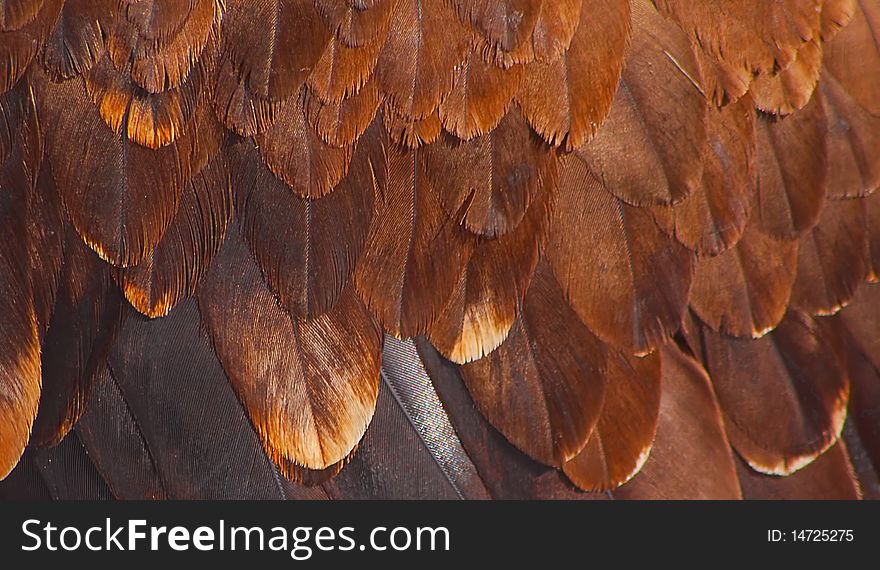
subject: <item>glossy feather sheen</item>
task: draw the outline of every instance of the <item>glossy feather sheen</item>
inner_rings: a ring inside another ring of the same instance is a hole
[[[199,292],[200,311],[224,369],[256,428],[267,453],[288,476],[294,476],[298,466],[318,471],[334,466],[350,454],[362,436],[373,414],[378,393],[381,335],[373,320],[349,287],[332,310],[312,320],[297,318],[283,309],[262,280],[259,270],[236,230],[230,230],[224,247],[214,261]]]
[[[645,354],[652,351],[677,330],[686,306],[692,277],[693,254],[656,226],[648,209],[631,207],[608,192],[600,180],[578,156],[568,159],[560,174],[556,214],[552,222],[547,253],[553,269],[571,305],[583,321],[604,340],[629,351]]]
[[[768,474],[785,475],[793,473],[811,462],[836,442],[844,423],[849,394],[849,381],[842,359],[840,344],[811,318],[793,310],[776,330],[759,340],[732,339],[705,329],[703,337],[709,372],[724,415],[730,438],[735,449],[754,469]],[[751,362],[749,370],[738,366],[737,362]],[[773,431],[765,428],[771,420],[774,426]]]
[[[504,343],[488,356],[461,367],[462,377],[477,407],[496,428],[516,446],[531,457],[546,464],[559,467],[574,457],[586,444],[598,421],[607,382],[605,346],[580,321],[577,316],[563,301],[562,292],[546,264],[537,270],[523,303],[523,311]]]

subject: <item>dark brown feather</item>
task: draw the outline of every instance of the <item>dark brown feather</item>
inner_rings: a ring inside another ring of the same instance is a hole
[[[743,492],[743,498],[749,500],[854,500],[862,498],[862,494],[843,442],[839,442],[809,466],[787,477],[770,476],[750,470],[742,461],[737,461],[737,469]]]
[[[66,0],[61,11],[47,38],[40,57],[41,64],[51,79],[57,81],[68,79],[86,72],[98,61],[105,51],[105,38],[112,27],[116,13],[113,9],[114,0]]]
[[[376,81],[372,79],[362,87],[358,93],[349,97],[338,103],[326,103],[307,90],[305,101],[305,112],[308,122],[322,140],[328,145],[339,148],[349,146],[355,143],[372,122],[376,115],[380,104],[380,95]]]

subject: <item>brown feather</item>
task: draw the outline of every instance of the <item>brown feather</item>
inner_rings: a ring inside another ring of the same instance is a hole
[[[215,87],[216,91],[212,101],[216,115],[225,126],[242,136],[249,137],[263,131],[273,123],[281,105],[281,101],[274,101],[263,98],[251,92],[237,75],[232,63],[225,58],[220,64]]]
[[[456,67],[452,90],[444,99],[439,108],[441,120],[445,129],[462,140],[469,140],[492,131],[506,114],[520,85],[523,70],[523,66],[514,66],[506,70],[485,62],[478,51],[473,51],[462,65]]]
[[[335,39],[331,40],[327,48],[312,70],[307,82],[310,91],[326,103],[338,103],[357,94],[370,79],[378,60],[379,54],[384,44],[383,36],[364,46],[351,48],[346,46]]]
[[[16,20],[21,26],[13,26],[9,29],[0,31],[0,94],[4,93],[13,87],[29,68],[31,62],[37,55],[39,49],[57,18],[63,4],[64,0],[44,0],[41,2],[32,4],[31,8],[38,10],[32,18],[27,14],[22,13],[22,18]]]
[[[656,206],[653,210],[655,219],[668,235],[672,235],[681,243],[701,255],[717,255],[734,245],[740,238],[750,215],[752,196],[754,192],[755,134],[755,116],[750,98],[746,97],[721,109],[712,109],[707,117],[707,143],[703,151],[703,174],[701,187],[676,206]]]
[[[519,313],[522,301],[538,262],[552,214],[555,194],[551,188],[546,188],[532,203],[524,218],[517,228],[502,237],[480,243],[476,246],[452,296],[440,316],[427,333],[431,342],[447,359],[460,364],[470,362],[489,354],[505,340]]]
[[[314,320],[297,318],[284,310],[262,280],[259,270],[235,228],[231,227],[223,248],[214,261],[199,291],[199,308],[224,369],[256,428],[267,453],[288,477],[304,476],[297,468],[338,471],[337,465],[351,453],[364,433],[374,412],[378,390],[382,338],[379,330],[350,287],[333,309]]]
[[[251,248],[266,280],[289,312],[298,317],[313,318],[332,308],[341,294],[360,255],[370,221],[373,198],[372,168],[383,168],[385,158],[380,135],[381,127],[377,125],[360,139],[350,173],[330,195],[313,200],[296,195],[261,164],[246,141],[231,148],[233,170],[236,174],[236,198],[242,236]]]
[[[880,319],[878,315],[880,311],[880,284],[869,284],[859,288],[851,303],[841,311],[842,318],[854,342],[864,355],[869,358],[875,367],[880,369]]]
[[[262,158],[272,172],[287,184],[294,193],[305,198],[319,198],[329,193],[346,174],[351,156],[351,146],[339,148],[326,144],[311,127],[307,122],[305,107],[306,90],[304,86],[298,95],[285,101],[278,113],[274,124],[264,132],[255,136]]]
[[[662,352],[662,390],[657,430],[651,454],[642,470],[626,485],[614,492],[615,497],[625,499],[739,499],[741,495],[735,465],[716,398],[706,372],[698,362],[670,344]]]
[[[551,145],[564,147],[569,150],[579,147],[592,138],[608,114],[619,82],[630,35],[630,7],[626,0],[607,2],[596,0],[584,0],[579,23],[568,51],[561,57],[550,63],[539,61],[531,63],[524,69],[522,81],[516,98],[533,128]]]
[[[768,476],[751,470],[742,461],[737,461],[737,469],[743,492],[743,498],[749,500],[800,500],[804,501],[815,500],[855,500],[863,498],[843,441],[839,442],[814,462],[800,471],[786,477]]]
[[[608,193],[600,180],[577,155],[565,162],[560,174],[557,209],[551,226],[547,254],[568,300],[581,318],[600,337],[616,346],[642,354],[652,351],[677,330],[686,307],[692,274],[693,253],[657,228],[648,209],[632,207]]]
[[[374,42],[387,28],[392,15],[398,4],[398,0],[372,0],[368,6],[366,2],[354,3],[350,0],[315,0],[318,11],[326,25],[331,29],[339,42],[348,47],[361,47]]]
[[[452,89],[454,68],[466,60],[471,44],[471,39],[444,0],[397,0],[387,39],[379,57],[375,72],[379,87],[386,100],[398,114],[408,119],[420,120],[434,113],[442,100]]]
[[[478,409],[512,443],[528,455],[545,464],[560,467],[578,454],[587,442],[598,421],[606,386],[606,353],[604,344],[589,331],[567,304],[548,266],[539,265],[523,303],[522,313],[504,343],[489,355],[461,368],[463,379]]]
[[[545,0],[452,0],[451,3],[455,8],[461,20],[469,23],[488,43],[490,60],[496,65],[506,68],[518,63],[529,61],[533,53],[528,50],[528,43],[533,34]]]
[[[305,98],[305,112],[308,122],[322,140],[328,145],[339,148],[351,145],[359,138],[375,118],[380,102],[380,96],[376,81],[372,79],[362,87],[358,93],[349,97],[338,103],[325,103],[319,97],[314,95],[308,89]]]
[[[431,187],[436,190],[441,204],[450,216],[456,215],[467,202],[462,224],[471,232],[491,238],[506,234],[518,226],[535,196],[550,183],[557,162],[555,153],[532,133],[527,123],[517,111],[510,111],[492,132],[467,142],[448,135],[442,136],[439,141],[425,148],[424,153],[426,174],[431,180]]]
[[[815,315],[826,315],[835,313],[850,301],[861,283],[867,278],[869,270],[869,254],[865,201],[858,199],[828,201],[823,210],[819,223],[799,241],[797,275],[791,297],[791,305],[802,311]]]
[[[105,51],[105,43],[104,39],[112,27],[116,13],[113,9],[114,0],[66,0],[56,22],[47,38],[40,57],[41,64],[51,79],[57,81],[68,79],[86,72],[98,61]]]
[[[876,33],[880,26],[880,6],[875,2],[859,0],[851,21],[826,45],[824,61],[825,73],[833,77],[858,105],[874,116],[880,116],[880,36]]]
[[[774,119],[765,115],[759,116],[757,123],[757,186],[752,218],[761,229],[775,237],[792,240],[797,239],[811,229],[818,221],[828,184],[828,171],[827,148],[825,142],[826,119],[821,97],[814,97],[804,109],[785,118]]]
[[[738,337],[759,337],[775,327],[782,319],[786,311],[796,276],[797,260],[797,242],[776,239],[762,232],[750,222],[736,246],[715,257],[698,257],[689,303],[701,321],[713,329]]]
[[[841,29],[849,24],[856,12],[859,0],[823,0],[821,18],[821,38],[826,42],[832,39],[837,33]]]
[[[797,52],[796,59],[785,69],[774,75],[761,75],[752,82],[750,89],[757,107],[765,112],[784,115],[792,113],[804,107],[810,100],[819,79],[822,63],[822,47],[818,31],[815,37],[801,46]]]
[[[564,465],[564,471],[567,477],[580,488],[586,491],[604,491],[614,489],[624,484],[637,474],[647,460],[653,444],[658,422],[661,396],[661,357],[659,353],[642,358],[627,356],[622,353],[616,353],[608,357],[607,387],[599,421],[584,449],[573,459]]]
[[[399,146],[412,150],[435,142],[441,134],[442,126],[439,116],[439,109],[421,119],[411,119],[400,114],[386,101],[383,107],[382,121],[392,141]]]
[[[130,304],[143,315],[152,318],[165,316],[183,299],[194,294],[203,274],[222,245],[232,214],[232,194],[228,170],[223,156],[217,154],[209,164],[188,181],[182,195],[179,210],[156,248],[135,266],[119,270],[113,275]]]
[[[157,151],[146,149],[117,135],[106,126],[97,110],[91,104],[82,82],[75,79],[61,84],[42,83],[37,92],[43,114],[42,125],[46,128],[48,155],[52,163],[53,174],[68,215],[81,236],[102,258],[116,265],[127,266],[137,264],[159,241],[177,210],[182,187],[180,165],[183,161],[177,145],[170,145]],[[83,140],[88,140],[89,144],[79,144]]]
[[[592,141],[579,152],[612,193],[636,206],[677,203],[699,188],[703,169],[701,157],[706,141],[706,124],[707,104],[700,90],[699,70],[686,36],[672,23],[664,20],[646,0],[634,0],[632,44],[618,91],[608,117]]]
[[[359,294],[386,330],[399,337],[408,337],[425,332],[437,318],[453,292],[469,257],[471,241],[466,230],[444,212],[426,175],[421,150],[408,151],[386,141],[382,144],[387,154],[387,170],[384,161],[373,165],[373,183],[376,194],[372,220],[363,253],[355,271],[355,281]]]
[[[874,283],[880,281],[880,192],[876,192],[865,200],[866,213],[866,226],[868,234],[869,250],[869,275],[867,280]]]
[[[703,328],[703,342],[709,372],[725,418],[728,434],[735,449],[754,469],[767,474],[788,475],[808,465],[837,441],[844,424],[849,394],[849,381],[842,359],[842,348],[837,340],[811,318],[797,311],[791,311],[775,330],[760,340],[734,339]]]

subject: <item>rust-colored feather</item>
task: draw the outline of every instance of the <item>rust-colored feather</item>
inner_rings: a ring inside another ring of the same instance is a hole
[[[227,168],[223,155],[216,155],[209,164],[188,181],[182,195],[179,210],[156,248],[135,266],[119,270],[114,276],[129,303],[140,313],[151,318],[166,316],[180,301],[194,293],[211,260],[223,243],[227,226],[232,216],[232,192]]]
[[[788,475],[808,465],[837,441],[844,424],[849,394],[849,381],[842,359],[841,347],[834,337],[811,318],[797,311],[791,311],[775,330],[761,339],[735,339],[703,328],[703,343],[709,372],[724,415],[729,437],[734,447],[753,469],[767,474]]]
[[[736,246],[715,257],[698,257],[689,303],[701,321],[713,329],[738,337],[759,337],[775,327],[784,317],[796,276],[797,256],[797,242],[775,239],[749,223]]]
[[[586,491],[607,491],[621,486],[637,474],[647,460],[653,444],[659,416],[661,393],[661,357],[659,352],[643,358],[627,356],[621,353],[614,353],[608,357],[607,387],[599,421],[584,449],[573,459],[564,465],[564,471],[567,477],[580,488]]]
[[[358,93],[347,98],[338,103],[326,103],[308,90],[305,97],[305,112],[308,122],[318,135],[326,144],[339,148],[351,145],[359,138],[372,122],[376,115],[380,104],[380,95],[376,81],[372,79],[363,86]]]
[[[874,116],[880,116],[880,43],[880,37],[877,32],[880,27],[880,6],[875,2],[859,0],[851,20],[825,47],[824,72],[832,76],[853,99],[856,103]]]
[[[815,37],[800,47],[795,60],[785,69],[774,75],[762,75],[752,82],[750,89],[757,107],[765,112],[783,115],[789,114],[803,108],[810,100],[818,82],[822,65],[822,46],[817,32]]]
[[[544,0],[451,0],[453,5],[462,21],[467,22],[488,42],[490,59],[496,64],[506,68],[518,63],[529,60],[530,53],[527,48],[541,13]]]
[[[357,94],[369,80],[377,63],[380,52],[384,44],[384,37],[380,37],[365,46],[352,48],[346,46],[335,39],[331,40],[327,48],[312,70],[307,81],[310,91],[319,97],[323,101],[329,103],[340,103],[345,99]]]
[[[447,214],[454,216],[464,208],[463,225],[472,232],[492,238],[508,233],[519,225],[535,196],[549,184],[556,167],[556,153],[533,134],[527,123],[517,111],[510,111],[492,132],[469,141],[462,141],[450,135],[442,136],[439,141],[425,148],[424,153],[427,176]]]
[[[379,57],[375,72],[380,90],[397,113],[408,119],[423,119],[436,111],[442,99],[452,90],[454,69],[466,59],[472,40],[444,0],[397,0],[387,39]]]
[[[440,106],[440,118],[446,130],[464,141],[491,132],[507,113],[520,84],[523,70],[523,66],[515,66],[506,70],[486,62],[478,51],[473,51],[462,65],[456,67],[452,90],[444,99]]]
[[[749,500],[854,500],[863,498],[845,447],[841,440],[814,462],[798,472],[786,477],[776,477],[757,473],[742,462],[737,461],[737,470],[743,492],[743,498]]]
[[[37,10],[33,17],[22,12],[22,18],[14,18],[21,27],[13,25],[8,29],[0,29],[0,93],[4,93],[13,87],[29,68],[30,64],[37,54],[47,35],[52,24],[56,21],[63,4],[64,0],[45,0],[41,2],[32,3],[31,8]]]
[[[305,198],[319,198],[329,193],[347,173],[352,147],[333,147],[324,142],[308,123],[305,109],[306,89],[303,87],[298,95],[285,101],[278,113],[274,124],[265,131],[255,137],[261,155],[271,171],[288,185],[291,191]]]
[[[374,412],[378,390],[382,338],[379,330],[350,287],[332,310],[314,319],[297,318],[283,309],[261,278],[259,270],[234,225],[229,231],[223,248],[215,259],[199,291],[199,307],[222,365],[257,431],[268,454],[289,478],[298,476],[298,469],[323,470],[341,463],[352,452],[365,431]]]
[[[563,289],[576,312],[593,331],[606,341],[625,349],[644,354],[652,351],[677,330],[686,307],[692,274],[693,253],[657,228],[648,209],[632,207],[608,193],[600,180],[578,156],[572,156],[559,173],[557,210],[551,225],[547,254]]]
[[[633,205],[664,204],[679,202],[700,186],[703,168],[701,159],[706,140],[706,125],[707,103],[700,89],[699,67],[694,59],[686,36],[672,23],[664,20],[646,0],[634,0],[632,44],[621,82],[608,117],[592,140],[579,152],[611,192]]]
[[[567,52],[553,62],[536,61],[524,68],[522,81],[516,98],[533,128],[551,145],[574,149],[591,139],[608,114],[618,86],[630,36],[630,3],[626,0],[614,0],[610,2],[595,0],[584,0],[580,15],[580,21]]]
[[[867,278],[869,270],[869,249],[865,203],[860,198],[840,201],[827,201],[819,222],[810,232],[800,239],[798,249],[797,275],[791,297],[791,305],[802,311],[815,315],[826,315],[835,313],[850,301],[859,285]]]
[[[324,22],[333,32],[338,40],[344,45],[350,47],[361,47],[376,41],[386,29],[397,6],[399,0],[373,0],[369,2],[353,2],[349,0],[314,0],[317,8]]]
[[[538,262],[552,214],[555,193],[552,188],[546,188],[532,204],[519,226],[504,236],[477,244],[452,296],[440,316],[427,333],[434,346],[448,359],[459,364],[470,362],[489,354],[505,340],[519,313],[522,301]]]
[[[282,305],[294,316],[312,318],[332,308],[341,294],[360,255],[370,221],[374,189],[373,168],[383,169],[385,157],[379,134],[381,127],[376,125],[359,140],[351,171],[331,194],[319,199],[308,199],[296,195],[261,164],[246,141],[231,148],[233,170],[236,174],[236,198],[242,236],[251,248],[266,280],[281,300]]]
[[[426,174],[421,150],[408,151],[386,141],[387,157],[387,171],[374,173],[376,197],[372,219],[364,250],[355,272],[355,280],[359,294],[386,330],[398,336],[408,337],[425,332],[436,319],[452,294],[469,257],[471,241],[466,230],[443,210]],[[385,162],[373,165],[376,170],[382,170]]]
[[[549,267],[539,265],[525,298],[521,315],[503,344],[489,355],[461,368],[462,376],[478,409],[510,442],[535,459],[549,465],[560,467],[578,454],[587,442],[598,421],[607,382],[605,345],[587,329],[565,301],[563,294]]]
[[[745,97],[723,108],[711,110],[707,118],[707,143],[703,151],[703,174],[701,187],[676,206],[656,206],[653,210],[655,218],[661,228],[680,242],[700,255],[717,255],[736,244],[743,232],[751,211],[751,202],[754,191],[755,133],[755,116],[750,97]]]
[[[442,131],[442,126],[439,116],[439,109],[421,119],[413,119],[400,114],[386,101],[383,108],[382,121],[392,141],[404,148],[412,150],[434,143],[439,137]]]
[[[614,492],[615,497],[626,499],[739,499],[741,494],[734,461],[716,398],[706,372],[696,360],[671,344],[662,349],[662,390],[657,430],[651,454],[642,470],[626,485]]]
[[[841,311],[842,319],[850,333],[852,340],[865,356],[870,359],[874,366],[880,370],[880,318],[878,318],[878,307],[880,307],[880,284],[869,284],[860,287],[849,305]]]

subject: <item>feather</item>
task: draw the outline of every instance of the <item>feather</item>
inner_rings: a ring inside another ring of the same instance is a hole
[[[788,306],[797,271],[797,242],[776,239],[766,234],[756,227],[754,223],[749,223],[736,246],[715,257],[698,257],[689,300],[690,305],[700,320],[711,328],[732,336],[759,338],[774,328],[782,320]]]
[[[330,34],[320,16],[313,0],[263,0],[255,3],[242,0],[229,0],[223,20],[223,58],[230,62],[236,78],[249,97],[276,102],[289,98],[297,93],[320,58],[330,40]]]
[[[496,238],[511,231],[519,225],[533,200],[550,182],[556,166],[556,154],[533,135],[527,123],[517,111],[510,111],[492,132],[469,141],[462,141],[449,135],[442,136],[439,141],[425,148],[424,155],[426,175],[430,178],[431,184],[447,214],[454,217],[467,203],[462,223],[471,232],[491,238]]]
[[[350,287],[343,292],[334,308],[313,320],[296,318],[281,307],[262,280],[259,270],[235,229],[230,228],[224,247],[214,261],[199,291],[199,304],[203,318],[224,369],[256,428],[267,453],[289,478],[300,477],[298,467],[319,471],[330,468],[327,476],[338,472],[340,462],[350,455],[366,430],[374,411],[378,390],[382,338],[377,327]]]
[[[347,47],[336,39],[331,40],[328,46],[308,77],[307,83],[309,91],[327,103],[338,103],[357,94],[371,78],[384,43],[384,38],[377,38],[376,40],[362,47]]]
[[[526,47],[533,34],[545,0],[503,0],[499,1],[483,0],[452,0],[452,4],[461,20],[470,24],[488,43],[491,62],[505,68],[529,60],[529,53]]]
[[[832,39],[839,31],[850,23],[856,12],[859,0],[823,0],[821,18],[821,34],[822,40],[826,42]]]
[[[0,9],[0,31],[5,32],[18,30],[30,23],[36,18],[44,4],[44,0],[7,0]]]
[[[608,117],[591,142],[578,151],[611,192],[634,206],[678,203],[700,186],[703,168],[701,157],[706,141],[706,126],[707,104],[700,90],[699,69],[683,32],[662,18],[645,0],[634,0],[632,45],[627,58],[622,80]]]
[[[114,22],[113,0],[66,0],[41,52],[40,61],[48,76],[54,81],[62,81],[84,73],[90,69],[104,54],[106,37]]]
[[[64,235],[61,204],[47,161],[43,160],[28,205],[28,222],[27,226],[31,272],[31,282],[41,342],[51,319],[61,276],[62,253]]]
[[[382,382],[375,416],[351,462],[332,483],[344,498],[447,499],[486,499],[488,493],[456,434],[420,360],[415,345],[386,336],[383,354]]]
[[[698,42],[711,58],[716,59],[723,65],[743,74],[771,74],[777,70],[787,69],[795,59],[799,48],[813,37],[820,27],[821,0],[784,0],[767,4],[759,0],[742,1],[738,0],[715,0],[695,4],[686,0],[653,0],[659,10],[672,18]]]
[[[152,318],[165,316],[183,299],[194,294],[203,274],[222,245],[227,227],[232,215],[232,193],[227,166],[223,155],[216,155],[209,164],[188,181],[182,195],[180,208],[156,248],[136,266],[122,269],[114,273],[114,277],[129,303],[142,314]]]
[[[73,427],[83,412],[96,372],[106,359],[115,337],[121,314],[121,298],[110,277],[108,268],[82,241],[73,229],[67,226],[64,232],[63,260],[56,300],[42,345],[42,388],[39,409],[33,428],[32,442],[38,445],[54,445],[60,442]]]
[[[765,115],[757,119],[757,184],[752,219],[764,231],[775,237],[790,240],[798,239],[817,223],[828,184],[828,164],[825,140],[826,121],[824,108],[820,97],[814,97],[804,109],[785,118],[774,119]]]
[[[167,497],[159,472],[142,433],[106,361],[97,371],[86,408],[75,429],[77,435],[114,496],[119,499],[163,499]]]
[[[28,223],[29,195],[33,190],[36,165],[32,153],[39,150],[39,135],[31,101],[31,111],[27,111],[27,101],[33,100],[12,92],[0,98],[0,122],[11,136],[5,134],[1,135],[3,155],[0,165],[0,328],[3,332],[0,336],[0,479],[9,474],[23,453],[37,410],[41,389],[40,341],[37,309],[35,304],[29,255]]]
[[[426,174],[421,150],[406,151],[383,140],[387,160],[373,165],[374,186],[376,195],[371,223],[363,252],[355,271],[355,283],[359,294],[386,331],[400,337],[410,337],[425,332],[438,317],[453,292],[469,257],[472,241],[463,227],[444,212]]]
[[[386,102],[383,107],[382,121],[392,141],[399,146],[412,150],[435,142],[440,136],[442,128],[438,110],[422,119],[411,119],[397,113],[391,105]]]
[[[815,315],[826,315],[835,313],[850,301],[861,283],[867,278],[869,270],[869,256],[865,202],[859,199],[839,201],[828,201],[823,210],[819,223],[799,241],[798,251],[797,274],[791,297],[791,305],[804,312]]]
[[[255,137],[261,156],[271,171],[289,186],[289,190],[304,198],[319,198],[329,193],[346,174],[351,156],[351,146],[339,148],[326,144],[310,126],[306,120],[305,103],[306,91],[304,87],[298,95],[287,100],[281,107],[272,126]]]
[[[822,46],[817,32],[815,37],[801,46],[797,52],[796,59],[785,69],[774,75],[762,75],[755,79],[750,86],[750,91],[754,98],[757,108],[765,112],[782,115],[786,115],[803,108],[810,100],[818,82],[822,66]]]
[[[880,373],[869,357],[863,353],[858,344],[851,336],[844,323],[839,317],[833,317],[831,321],[832,332],[839,334],[846,348],[846,362],[851,387],[847,428],[854,428],[858,433],[854,435],[859,441],[859,446],[874,466],[880,465]],[[846,444],[849,448],[849,437]]]
[[[491,353],[505,340],[519,313],[523,298],[539,260],[554,207],[554,190],[546,187],[532,203],[525,217],[516,229],[502,237],[477,244],[452,296],[440,316],[428,331],[429,340],[446,358],[461,365]]]
[[[381,127],[376,126],[359,141],[350,173],[329,196],[313,200],[294,195],[287,186],[272,175],[247,148],[247,142],[236,145],[231,150],[233,169],[237,174],[236,195],[242,236],[252,251],[264,277],[286,309],[296,316],[313,318],[332,308],[345,287],[361,252],[370,222],[373,199],[372,168],[381,168],[385,160],[384,150],[379,137]]]
[[[0,483],[0,499],[7,500],[50,501],[52,498],[44,480],[33,461],[33,451],[27,450],[22,456],[15,468]]]
[[[22,17],[13,19],[20,27],[14,25],[9,29],[0,29],[0,94],[7,92],[17,83],[28,69],[49,31],[50,26],[56,21],[64,0],[44,0],[40,3],[31,3],[31,8],[39,11],[31,18],[28,14],[20,13]]]
[[[620,353],[612,353],[608,359],[607,387],[598,424],[583,450],[563,466],[566,476],[580,488],[589,491],[603,491],[616,488],[624,484],[639,472],[647,460],[654,441],[658,420],[661,396],[661,355],[656,353],[640,359]]]
[[[425,339],[418,337],[415,342],[424,366],[463,445],[493,499],[584,499],[605,498],[605,496],[578,492],[556,471],[532,460],[513,446],[502,434],[495,430],[477,410],[461,378],[459,368],[442,359]]]
[[[739,499],[741,495],[736,469],[719,408],[707,374],[698,361],[671,345],[662,350],[662,391],[658,424],[651,454],[642,470],[627,484],[613,493],[617,499]]]
[[[550,63],[539,61],[531,63],[524,69],[522,81],[516,98],[532,127],[552,146],[563,146],[568,150],[578,148],[593,137],[612,107],[630,37],[630,7],[626,0],[607,2],[596,0],[584,0],[580,15],[580,20],[568,51],[558,59]]]
[[[102,460],[118,461],[122,453],[137,453],[139,464],[146,472],[137,473],[133,467],[124,473],[115,470],[118,485],[131,497],[145,491],[156,492],[156,484],[161,482],[163,495],[173,499],[211,499],[220,497],[254,499],[283,498],[287,491],[277,471],[262,451],[259,440],[212,349],[210,339],[201,326],[196,300],[186,300],[166,318],[150,320],[130,310],[112,354],[110,364],[116,392],[115,409],[129,412],[115,417],[107,429],[120,433],[118,439],[99,440],[98,445],[104,446]],[[145,446],[148,457],[143,457],[140,445]],[[151,463],[157,473],[150,473]],[[138,481],[146,475],[148,481]]]
[[[844,430],[844,443],[853,469],[854,477],[858,482],[863,499],[876,500],[880,497],[880,480],[878,476],[876,467],[862,445],[859,434],[851,422],[846,422]]]
[[[44,481],[53,500],[108,500],[114,498],[106,483],[91,461],[85,449],[74,432],[72,433],[57,446],[50,448],[32,450],[32,460]]]
[[[859,0],[851,20],[826,46],[824,50],[824,73],[833,77],[852,98],[855,103],[874,116],[880,116],[880,39],[876,31],[880,26],[880,7],[874,2]]]
[[[736,462],[743,493],[743,498],[750,500],[855,500],[863,497],[844,446],[842,442],[834,446],[810,465],[788,477],[774,477],[752,471],[740,461]]]
[[[751,211],[751,202],[754,191],[755,135],[755,116],[750,98],[746,97],[721,109],[712,109],[707,117],[707,144],[703,150],[703,174],[701,186],[686,199],[675,206],[654,206],[653,211],[655,220],[665,232],[699,255],[716,256],[736,244],[743,232]]]
[[[880,307],[880,284],[868,284],[859,288],[849,305],[841,311],[842,318],[851,335],[852,341],[866,357],[870,359],[875,368],[880,369],[880,318],[878,318],[878,307]]]
[[[442,100],[452,89],[454,68],[466,60],[471,43],[468,35],[444,0],[397,0],[387,39],[379,57],[375,72],[379,87],[387,102],[404,118],[420,120],[434,113]]]
[[[456,67],[453,82],[453,89],[443,100],[439,108],[441,122],[446,130],[464,141],[492,132],[506,114],[520,85],[524,66],[514,66],[506,70],[485,62],[478,51],[473,51],[462,65]]]
[[[753,469],[768,474],[789,475],[811,463],[837,441],[843,427],[849,394],[849,383],[838,341],[811,318],[792,310],[773,332],[758,340],[730,338],[703,328],[703,343],[709,372],[725,418],[728,434],[734,447]],[[744,362],[750,363],[749,367],[742,367]]]
[[[513,444],[534,459],[551,466],[560,467],[578,454],[587,442],[598,421],[607,382],[605,345],[589,331],[566,303],[561,290],[548,266],[539,266],[523,302],[522,312],[505,341],[492,353],[461,368],[462,377],[478,409]]]
[[[305,101],[305,110],[306,118],[311,126],[322,140],[328,145],[339,148],[349,146],[356,142],[373,121],[379,108],[380,96],[376,81],[371,79],[360,90],[357,94],[347,98],[338,103],[325,103],[318,97],[312,94],[310,90],[306,92]]]
[[[880,281],[880,192],[876,192],[865,200],[866,213],[866,226],[868,235],[869,249],[869,256],[868,260],[869,270],[869,275],[867,280],[874,283]]]
[[[326,25],[331,29],[337,40],[347,47],[362,47],[378,41],[380,36],[387,28],[394,12],[397,8],[398,0],[373,0],[369,2],[354,3],[350,0],[315,0],[318,11]]]
[[[157,41],[149,36],[153,34],[133,33],[131,19],[133,13],[138,13],[138,19],[146,14],[140,13],[141,7],[128,6],[127,18],[120,18],[116,28],[108,39],[108,52],[116,68],[130,75],[132,81],[150,93],[157,93],[176,88],[188,80],[193,70],[204,64],[204,52],[212,51],[219,29],[221,14],[221,4],[216,0],[194,0],[190,2],[190,9],[176,31],[167,40]],[[152,2],[160,11],[154,9],[150,15],[150,23],[158,23],[174,4],[173,2]],[[183,11],[178,11],[179,16],[183,16]]]
[[[247,89],[244,82],[238,77],[232,63],[227,59],[223,59],[219,65],[215,87],[216,91],[213,101],[213,107],[217,116],[225,126],[242,136],[249,137],[263,131],[273,123],[281,105],[281,101],[274,101],[258,96]]]
[[[880,146],[880,118],[869,113],[855,101],[831,75],[826,73],[819,85],[819,92],[823,102],[827,118],[825,134],[828,162],[827,193],[830,198],[850,198],[872,194],[880,185],[880,159],[873,150]]]
[[[677,330],[686,308],[693,270],[693,254],[657,228],[648,209],[632,207],[608,193],[597,175],[576,155],[567,161],[560,173],[557,208],[550,230],[547,254],[567,298],[579,316],[600,338],[616,346],[642,354],[652,351]]]
[[[46,125],[47,149],[53,172],[63,203],[71,221],[85,241],[104,259],[116,265],[127,266],[137,264],[158,243],[177,210],[181,191],[180,154],[177,145],[170,145],[157,151],[143,148],[117,135],[105,125],[97,110],[92,107],[82,82],[76,79],[60,84],[43,82],[37,92],[44,118],[41,124]],[[87,139],[88,145],[75,143]]]

